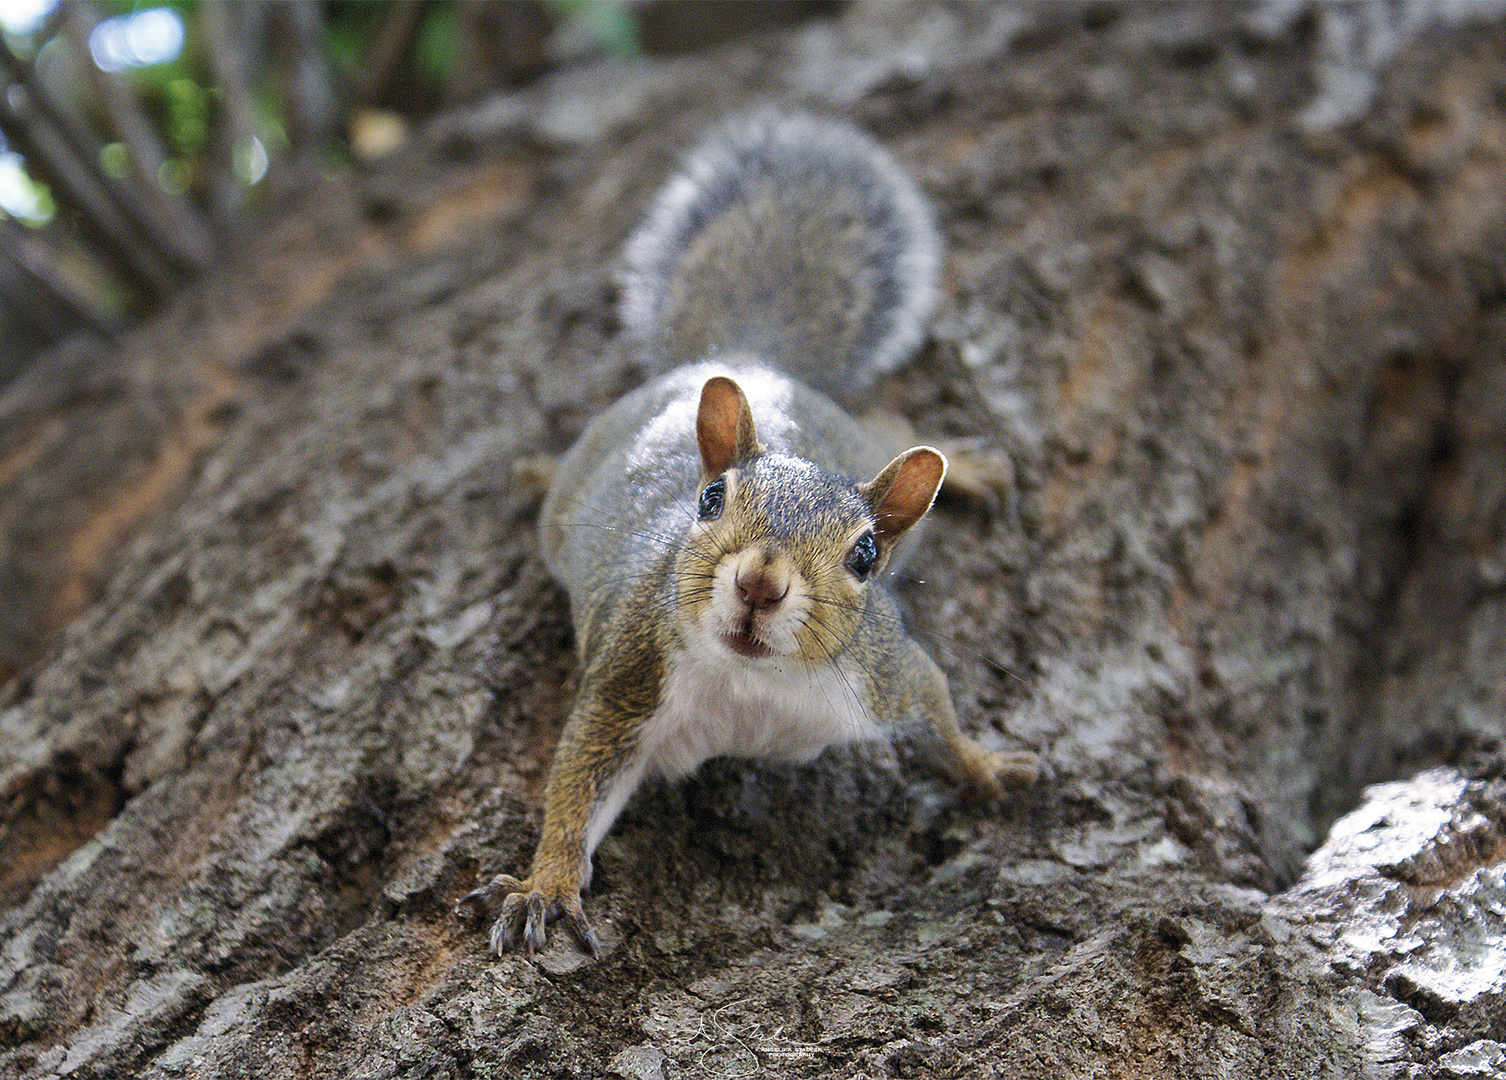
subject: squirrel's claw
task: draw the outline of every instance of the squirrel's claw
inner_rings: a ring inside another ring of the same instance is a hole
[[[547,939],[545,927],[546,923],[546,912],[543,894],[538,891],[532,891],[525,897],[509,897],[510,900],[519,899],[523,901],[522,907],[526,910],[526,920],[524,926],[523,939],[527,952],[531,956],[543,947]],[[508,911],[504,907],[504,917]]]
[[[535,899],[541,908],[542,899],[537,892],[529,893],[516,890],[527,889],[525,884],[515,882],[503,903],[499,914],[492,927],[489,935],[493,953],[500,957],[513,948],[517,930],[525,920],[524,909],[530,899]],[[543,942],[542,925],[536,932],[538,941],[525,931],[524,942],[530,956]]]
[[[563,904],[563,913],[581,943],[593,958],[600,958],[601,952],[600,940],[587,919],[580,899],[577,895],[574,899],[567,898]]]
[[[454,912],[457,916],[477,918],[484,916],[496,907],[499,899],[521,890],[525,887],[522,882],[512,876],[503,874],[499,875],[486,885],[476,888],[456,901]]]
[[[521,935],[522,945],[530,956],[542,949],[547,940],[546,924],[550,918],[563,915],[584,948],[596,959],[601,955],[600,941],[585,915],[578,891],[572,894],[566,889],[548,890],[558,893],[551,898],[527,881],[503,874],[461,898],[456,904],[456,915],[482,916],[494,910],[498,912],[489,932],[490,949],[499,957],[511,951]]]

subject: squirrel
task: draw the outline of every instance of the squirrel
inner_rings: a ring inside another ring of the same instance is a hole
[[[830,398],[853,400],[919,345],[935,303],[943,248],[931,210],[915,185],[876,141],[849,124],[767,109],[727,120],[709,135],[662,190],[627,247],[621,321],[671,370],[598,415],[560,462],[541,507],[540,539],[545,562],[569,594],[581,666],[579,688],[548,774],[542,835],[525,880],[503,874],[459,900],[457,913],[496,914],[489,941],[499,956],[520,939],[530,954],[544,945],[548,920],[562,916],[592,956],[601,950],[580,899],[592,876],[592,853],[640,782],[652,775],[679,779],[717,755],[808,762],[829,746],[906,732],[959,784],[990,799],[1036,779],[1035,754],[992,752],[960,731],[944,673],[906,632],[883,575],[898,566],[949,465],[939,449],[919,445],[893,456]]]

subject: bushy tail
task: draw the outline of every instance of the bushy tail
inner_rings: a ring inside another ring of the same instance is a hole
[[[725,122],[708,136],[660,192],[643,225],[629,241],[622,318],[628,329],[658,347],[671,365],[716,357],[733,363],[751,355],[849,403],[859,399],[875,378],[898,365],[920,342],[935,303],[943,247],[931,210],[916,186],[877,142],[849,124],[763,109]]]

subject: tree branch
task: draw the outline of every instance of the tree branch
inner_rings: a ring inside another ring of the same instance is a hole
[[[139,199],[104,175],[97,166],[99,143],[53,105],[30,70],[0,39],[0,78],[10,85],[0,97],[0,130],[57,191],[58,197],[77,211],[102,245],[130,276],[141,282],[153,296],[162,297],[174,290],[181,279]]]
[[[78,0],[68,6],[63,29],[81,67],[85,72],[115,136],[128,148],[131,165],[145,209],[153,214],[157,228],[176,265],[195,272],[204,269],[214,258],[216,245],[202,216],[189,200],[163,188],[158,175],[167,158],[155,129],[142,110],[136,97],[118,76],[104,71],[94,62],[88,43],[89,34],[100,19],[98,8],[87,0]]]
[[[239,219],[246,203],[246,186],[235,170],[234,156],[238,148],[248,146],[255,133],[254,107],[249,78],[249,55],[254,34],[248,20],[260,23],[262,11],[260,4],[237,5],[222,3],[208,3],[198,9],[207,59],[223,98],[225,119],[220,135],[221,167],[211,173],[211,206],[214,217],[222,228],[239,232]]]
[[[362,58],[361,71],[357,76],[352,96],[352,104],[370,104],[378,100],[390,84],[407,51],[417,30],[423,9],[422,0],[399,0],[388,8],[387,17]]]
[[[102,335],[111,335],[116,329],[115,324],[79,297],[53,270],[51,258],[41,257],[40,244],[14,221],[0,219],[0,287],[15,306],[35,322],[42,337],[52,339],[81,323]]]

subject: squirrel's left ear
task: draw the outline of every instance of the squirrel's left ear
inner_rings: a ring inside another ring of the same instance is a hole
[[[881,543],[891,544],[923,517],[932,505],[947,470],[947,458],[938,450],[927,445],[905,451],[888,464],[873,481],[859,486],[859,492],[871,507],[876,523],[876,533]]]
[[[712,478],[719,476],[735,465],[763,453],[764,448],[758,441],[750,408],[744,392],[736,382],[724,376],[714,376],[704,384],[700,400],[696,427],[697,439],[706,476]]]

